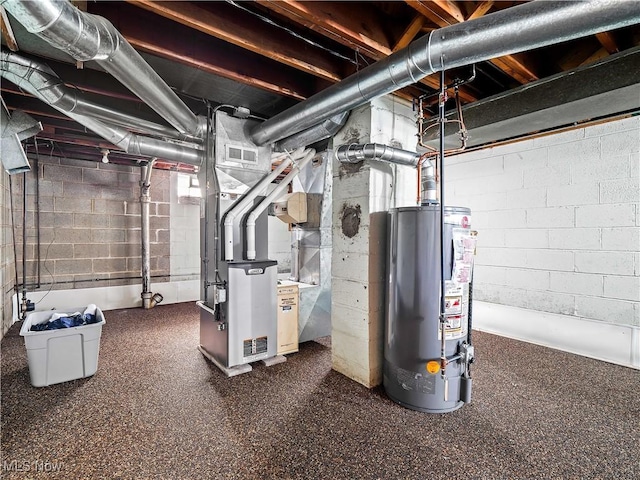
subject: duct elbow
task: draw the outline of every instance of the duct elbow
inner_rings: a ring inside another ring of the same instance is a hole
[[[159,293],[143,292],[141,295],[143,303],[143,308],[146,310],[151,309],[163,301],[163,296]]]

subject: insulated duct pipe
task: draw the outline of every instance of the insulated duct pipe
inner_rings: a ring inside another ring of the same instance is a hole
[[[290,151],[297,148],[306,146],[335,135],[346,122],[349,116],[350,112],[346,111],[330,118],[318,124],[282,140],[276,143],[275,148],[276,151]]]
[[[225,216],[224,225],[225,260],[234,261],[234,222],[237,216],[247,209],[259,194],[292,163],[294,157],[299,158],[303,149],[299,149],[292,154],[282,154],[276,155],[273,161],[277,161],[280,157],[282,159],[281,163],[254,186],[251,190],[244,194],[240,200],[229,209]]]
[[[256,221],[259,215],[278,197],[287,189],[290,182],[296,177],[300,170],[306,166],[310,160],[314,157],[316,153],[314,149],[307,149],[303,158],[297,162],[294,162],[293,166],[290,171],[278,185],[263,199],[261,203],[252,210],[247,217],[246,224],[247,259],[255,261],[256,255],[256,242],[255,231]]]
[[[175,129],[129,115],[106,106],[100,105],[85,98],[79,90],[67,86],[49,66],[36,60],[30,59],[11,52],[2,51],[3,70],[9,70],[19,75],[29,76],[29,82],[41,93],[40,98],[45,97],[48,104],[55,105],[66,111],[89,116],[130,129],[145,133],[180,139],[184,137]],[[17,73],[21,67],[26,71],[21,74]]]
[[[398,148],[375,143],[367,144],[351,144],[339,146],[336,152],[336,158],[343,163],[358,163],[364,160],[378,160],[396,164],[409,166],[423,169],[425,173],[421,175],[425,180],[424,196],[426,200],[432,202],[436,201],[436,192],[435,169],[432,162],[428,158],[424,158],[421,163],[421,154],[404,150]]]
[[[403,49],[369,66],[262,123],[252,130],[252,140],[259,145],[267,144],[299,132],[341,112],[355,108],[373,99],[412,84],[433,73],[537,48],[635,24],[640,22],[640,9],[636,1],[602,0],[568,1],[557,1],[537,0],[506,9],[472,20],[438,29],[416,40]]]
[[[60,80],[49,67],[9,52],[2,51],[0,58],[0,75],[72,119],[86,127],[113,144],[130,154],[161,158],[177,162],[200,166],[204,157],[204,152],[193,147],[176,144],[152,138],[136,135],[123,128],[96,119],[90,116],[74,112],[76,104],[64,95],[65,91],[60,88]],[[80,94],[76,94],[76,98],[82,98]]]
[[[95,61],[139,97],[180,132],[202,137],[204,124],[182,101],[129,43],[122,36],[108,20],[79,10],[67,0],[0,0],[0,5],[4,8],[31,33],[43,39],[53,46],[64,51],[79,61]]]

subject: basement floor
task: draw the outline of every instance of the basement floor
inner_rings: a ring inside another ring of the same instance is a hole
[[[331,369],[330,338],[306,343],[284,363],[269,368],[257,363],[251,373],[228,379],[197,351],[199,323],[198,309],[192,303],[160,306],[152,310],[131,309],[106,312],[98,368],[94,377],[37,389],[30,385],[26,351],[16,323],[1,342],[1,439],[3,478],[118,479],[289,479],[423,479],[640,478],[640,372],[635,370],[492,335],[474,332],[477,356],[472,403],[451,414],[431,415],[408,410],[388,400],[381,387],[369,390]]]

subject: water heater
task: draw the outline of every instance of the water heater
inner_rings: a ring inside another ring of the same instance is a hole
[[[470,283],[475,245],[475,238],[470,229],[470,210],[466,208],[444,207],[444,221],[443,252],[440,245],[440,205],[432,204],[392,209],[389,214],[389,235],[387,295],[388,305],[386,314],[383,381],[386,392],[391,399],[408,408],[429,413],[453,412],[471,399],[471,383],[469,365],[473,359],[473,349],[469,340]],[[445,312],[441,318],[441,255],[444,255],[445,295]]]

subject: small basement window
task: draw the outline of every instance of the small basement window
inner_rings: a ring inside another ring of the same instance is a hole
[[[191,204],[200,204],[201,192],[197,176],[194,174],[178,173],[177,185],[178,197],[178,203]]]

